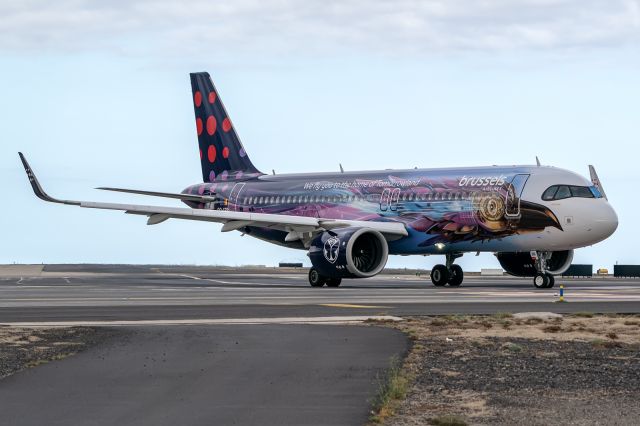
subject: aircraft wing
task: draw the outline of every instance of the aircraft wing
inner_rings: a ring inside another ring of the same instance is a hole
[[[44,201],[72,205],[87,208],[125,211],[125,213],[148,216],[147,224],[151,225],[160,223],[168,219],[178,219],[203,221],[223,223],[222,231],[226,232],[240,229],[246,226],[266,227],[289,232],[286,241],[294,241],[300,239],[307,240],[300,234],[321,232],[327,230],[349,227],[364,227],[377,230],[390,240],[396,239],[409,235],[403,223],[386,222],[343,220],[298,216],[202,209],[193,209],[186,207],[169,207],[68,200],[57,199],[50,196],[44,191],[23,154],[19,153],[22,162],[34,192],[36,196]],[[146,191],[128,190],[126,192],[144,193]]]

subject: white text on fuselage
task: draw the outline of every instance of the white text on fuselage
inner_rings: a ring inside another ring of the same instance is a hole
[[[459,181],[458,186],[463,187],[497,187],[502,186],[506,181],[507,177],[503,175],[498,176],[490,176],[478,177],[470,176],[472,177],[463,176]]]
[[[381,188],[390,187],[400,187],[405,188],[418,186],[421,180],[417,179],[395,179],[391,180],[379,179],[374,180],[361,180],[337,182],[324,181],[312,182],[307,182],[303,185],[305,190],[317,190],[315,191],[330,189],[368,188],[383,187]]]

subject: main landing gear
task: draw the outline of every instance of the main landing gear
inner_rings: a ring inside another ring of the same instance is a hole
[[[460,253],[448,253],[446,256],[446,265],[440,264],[434,266],[430,274],[432,282],[435,286],[440,287],[448,284],[453,287],[460,286],[463,280],[464,275],[461,267],[453,263],[456,259],[463,255]]]
[[[542,252],[532,251],[531,254],[532,259],[537,272],[533,280],[534,287],[539,289],[546,288],[551,288],[554,286],[555,282],[554,276],[547,271],[546,266],[546,261],[550,258],[552,253],[548,252]]]
[[[312,267],[309,271],[308,278],[309,278],[309,282],[312,287],[322,287],[325,285],[328,287],[339,287],[341,283],[341,278],[333,278],[324,276],[319,273],[316,269]]]

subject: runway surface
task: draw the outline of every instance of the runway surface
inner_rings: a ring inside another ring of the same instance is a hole
[[[578,279],[557,279],[555,289],[534,289],[530,280],[507,277],[466,277],[462,288],[433,287],[427,277],[381,275],[365,280],[344,280],[340,288],[310,288],[305,271],[283,272],[273,269],[258,271],[229,270],[210,268],[119,266],[72,266],[62,265],[47,267],[39,274],[0,277],[0,323],[40,321],[85,321],[213,319],[242,319],[384,315],[394,316],[539,311],[570,312],[580,311],[633,313],[640,312],[640,280],[604,278]],[[558,288],[561,283],[565,286],[565,303],[558,303]]]
[[[311,288],[304,270],[202,268],[198,267],[56,265],[52,266],[0,267],[0,324],[55,325],[101,325],[114,332],[113,337],[77,355],[16,374],[0,381],[0,408],[10,424],[299,424],[364,424],[371,406],[370,401],[377,389],[376,375],[389,366],[389,357],[405,354],[407,343],[405,336],[390,328],[340,325],[307,325],[303,323],[352,323],[371,317],[383,318],[422,315],[545,311],[564,312],[640,312],[640,280],[593,279],[557,279],[557,285],[564,284],[567,303],[558,303],[558,289],[534,290],[529,279],[467,277],[461,288],[435,288],[426,277],[384,274],[367,280],[344,280],[340,288]],[[129,327],[107,327],[124,324]]]
[[[401,357],[407,349],[407,339],[400,331],[380,327],[263,325],[259,326],[238,325],[234,326],[204,326],[121,328],[102,330],[109,336],[100,344],[71,357],[21,372],[0,381],[0,406],[3,424],[20,425],[232,425],[354,425],[367,423],[369,402],[374,398],[378,381],[394,355]]]

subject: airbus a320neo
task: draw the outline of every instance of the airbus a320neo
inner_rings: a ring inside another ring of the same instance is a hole
[[[544,166],[503,166],[433,169],[420,169],[271,175],[260,172],[250,160],[208,74],[203,72],[190,74],[202,177],[202,182],[189,186],[180,193],[169,193],[117,188],[99,188],[107,190],[177,199],[189,206],[180,208],[64,200],[55,199],[45,193],[23,155],[19,154],[35,193],[42,200],[90,208],[117,210],[148,217],[147,225],[158,224],[171,218],[223,223],[222,232],[237,231],[278,245],[307,251],[312,265],[308,276],[311,286],[339,287],[342,278],[370,278],[382,271],[389,255],[444,255],[447,262],[435,266],[430,273],[435,286],[459,286],[463,280],[463,270],[453,261],[467,252],[494,252],[504,269],[512,275],[533,277],[535,288],[550,288],[554,283],[553,276],[564,272],[571,264],[574,249],[598,243],[611,235],[618,226],[616,213],[608,202],[594,168],[590,166],[590,181],[571,171]]]

